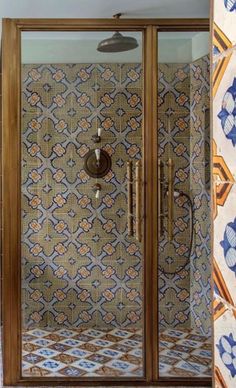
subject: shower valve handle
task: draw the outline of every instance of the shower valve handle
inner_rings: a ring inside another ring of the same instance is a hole
[[[102,128],[99,127],[97,131],[97,134],[93,135],[92,138],[93,142],[96,143],[100,143],[101,141],[101,134]]]
[[[95,198],[98,199],[99,199],[101,190],[101,185],[98,183],[97,183],[93,186],[93,190],[95,193]]]

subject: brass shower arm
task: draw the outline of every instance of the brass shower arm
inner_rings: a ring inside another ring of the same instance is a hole
[[[116,13],[118,14],[114,14],[113,17],[113,18],[117,19],[121,19],[119,18],[124,14],[120,13]]]

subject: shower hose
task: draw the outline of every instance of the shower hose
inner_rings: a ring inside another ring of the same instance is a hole
[[[189,263],[192,251],[193,243],[193,215],[194,211],[193,207],[193,203],[189,195],[181,191],[175,191],[176,195],[177,193],[176,197],[180,197],[183,196],[187,198],[189,205],[190,226],[190,239],[189,252],[187,260],[187,262],[176,271],[171,272],[169,271],[165,271],[159,267],[159,270],[163,273],[169,275],[174,275],[179,273],[185,269],[185,268]]]

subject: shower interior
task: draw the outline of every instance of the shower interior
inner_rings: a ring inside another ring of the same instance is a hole
[[[125,54],[99,54],[93,49],[93,59],[88,61],[86,51],[69,63],[57,60],[57,52],[60,42],[41,39],[35,40],[24,32],[22,63],[22,327],[22,374],[29,377],[143,377],[143,242],[138,241],[135,214],[133,220],[133,236],[128,235],[128,216],[127,162],[132,162],[134,178],[136,162],[142,160],[143,133],[142,124],[142,75],[141,39],[139,48]],[[164,62],[158,64],[158,153],[164,167],[163,174],[168,175],[167,161],[171,158],[174,162],[174,188],[188,195],[193,205],[193,250],[189,252],[191,223],[189,209],[190,202],[183,196],[176,197],[173,209],[173,241],[168,241],[167,218],[163,219],[163,233],[160,237],[158,276],[160,358],[158,367],[161,376],[193,377],[210,375],[210,325],[209,244],[207,240],[209,211],[209,56],[205,55],[188,63]],[[111,158],[111,168],[103,178],[91,178],[85,171],[85,158],[89,151],[102,148]],[[132,186],[133,213],[136,208],[136,184]],[[100,143],[94,141],[100,127]],[[195,349],[197,342],[203,342],[199,349]],[[201,368],[197,359],[204,363]],[[87,47],[93,44],[92,38]]]
[[[164,33],[159,33],[158,96],[158,144],[160,188],[159,247],[158,276],[159,322],[160,351],[159,368],[160,376],[211,377],[211,300],[210,217],[210,161],[209,74],[208,33]],[[206,44],[204,48],[203,40]]]
[[[128,236],[127,223],[127,161],[133,165],[132,175],[135,176],[136,162],[142,158],[142,79],[140,48],[133,54],[126,53],[127,58],[140,58],[135,62],[119,63],[120,54],[99,54],[95,48],[94,33],[87,33],[92,35],[92,39],[82,43],[75,40],[77,47],[85,44],[91,49],[90,62],[86,61],[86,51],[73,63],[60,63],[54,54],[52,63],[48,62],[48,53],[44,51],[47,43],[51,50],[58,43],[54,38],[43,43],[29,39],[23,40],[22,89],[22,163],[23,167],[22,184],[22,305],[23,316],[22,371],[24,376],[65,377],[122,377],[143,375],[142,354],[142,330],[143,323],[142,292],[143,283],[142,242],[137,241],[135,226],[133,236]],[[85,162],[88,154],[101,156],[103,152],[110,161],[111,166],[105,175],[98,178],[89,176]],[[136,200],[136,186],[132,183],[133,189],[132,200]],[[32,62],[38,55],[41,61]]]

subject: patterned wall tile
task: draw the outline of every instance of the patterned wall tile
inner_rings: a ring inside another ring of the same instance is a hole
[[[159,64],[158,85],[158,137],[159,141],[158,150],[159,155],[164,165],[164,173],[166,177],[168,173],[168,168],[166,164],[170,157],[174,162],[174,179],[175,189],[189,193],[190,151],[189,126],[190,119],[189,110],[190,103],[189,64]],[[190,290],[189,265],[188,261],[189,247],[187,242],[189,241],[189,216],[188,207],[185,200],[175,200],[173,220],[174,236],[172,243],[168,241],[167,232],[167,223],[165,219],[164,225],[165,231],[160,241],[159,248],[160,257],[159,264],[159,317],[161,327],[189,327],[190,317],[190,306],[189,302]]]
[[[236,185],[234,184],[223,206],[218,206],[217,216],[214,221],[214,255],[217,266],[220,273],[216,276],[221,276],[227,287],[228,298],[226,295],[220,295],[225,298],[226,298],[227,302],[236,305],[235,286],[236,262],[234,256],[236,252],[235,247],[234,241],[234,237],[236,232],[235,221],[236,217],[232,211],[236,198]],[[217,182],[216,185],[221,184]]]
[[[234,106],[235,102],[236,81],[235,74],[235,67],[236,53],[234,52],[231,57],[228,64],[220,83],[216,94],[214,100],[214,112],[213,117],[214,135],[214,139],[216,143],[217,149],[217,155],[222,156],[228,168],[233,176],[233,180],[235,180],[236,175],[234,155],[235,153],[236,139],[235,114],[235,110]]]
[[[236,4],[235,0],[215,0],[214,3],[214,21],[217,25],[232,42],[235,42],[236,40],[235,24]]]
[[[213,17],[213,56],[213,97],[213,151],[214,197],[214,286],[215,293],[214,298],[214,341],[215,381],[217,387],[234,387],[236,379],[235,356],[234,352],[236,327],[235,322],[236,313],[235,308],[235,275],[234,254],[235,248],[233,239],[234,235],[235,181],[235,96],[235,67],[236,55],[234,47],[236,38],[235,30],[236,6],[235,0],[213,1],[214,10]]]
[[[209,258],[210,252],[209,225],[206,221],[209,217],[209,192],[210,188],[209,159],[210,152],[209,139],[209,58],[205,57],[192,64],[159,64],[158,113],[159,155],[164,163],[170,158],[174,160],[175,189],[191,195],[194,208],[194,228],[193,233],[195,237],[193,243],[194,248],[191,257],[191,265],[189,261],[191,236],[191,225],[189,203],[187,197],[181,197],[175,201],[174,212],[174,238],[171,244],[167,240],[167,231],[160,241],[160,259],[159,263],[160,279],[159,289],[160,295],[160,321],[162,326],[183,327],[188,327],[192,326],[206,334],[210,334],[210,288],[209,281],[210,275]],[[167,176],[167,166],[164,170]]]
[[[216,386],[223,387],[234,387],[236,379],[235,355],[236,337],[235,335],[236,331],[236,310],[232,308],[222,299],[216,299],[214,304],[215,310],[214,333],[215,359],[215,374]]]
[[[190,288],[191,326],[194,327],[206,336],[211,336],[211,289],[210,285],[211,269],[210,261],[211,249],[211,244],[209,232],[210,228],[210,130],[209,107],[210,103],[209,96],[210,87],[209,82],[209,68],[210,64],[208,55],[190,64],[190,79],[191,83],[190,96],[190,135],[191,139],[190,146],[190,193],[193,206],[193,247],[190,262],[191,279]]]
[[[59,326],[78,327],[94,326],[104,328],[118,326],[129,327],[142,325],[142,246],[127,236],[126,208],[127,204],[126,171],[126,161],[141,159],[142,137],[141,64],[74,64],[66,65],[54,64],[52,65],[23,65],[22,158],[23,173],[22,178],[22,241],[24,245],[22,252],[23,271],[22,278],[24,297],[22,301],[24,307],[23,325],[27,327],[39,325],[49,327]],[[96,181],[85,173],[83,165],[86,153],[95,146],[91,138],[96,132],[99,125],[103,128],[101,147],[107,151],[112,158],[112,167],[106,176],[100,180],[102,188],[100,199],[95,198],[92,188]]]
[[[224,33],[218,26],[218,25],[214,23],[213,28],[213,73],[212,75],[213,81],[212,85],[213,87],[212,89],[213,95],[214,97],[216,93],[219,85],[221,81],[222,77],[230,59],[231,55],[228,51],[232,48],[232,44],[231,42]],[[227,50],[228,54],[228,55],[225,56],[224,54]]]

